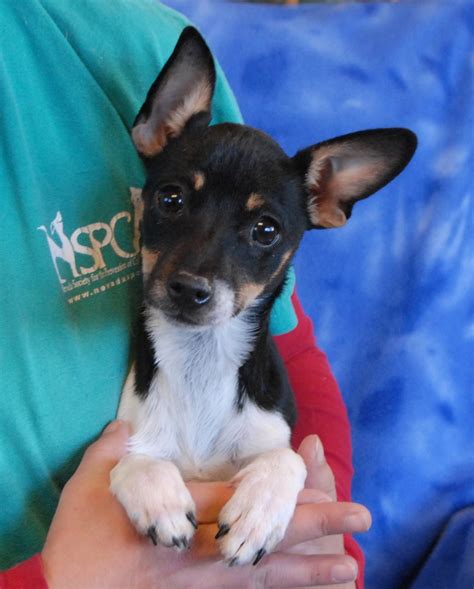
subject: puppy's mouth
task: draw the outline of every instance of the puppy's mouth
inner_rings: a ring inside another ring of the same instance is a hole
[[[164,313],[166,317],[169,321],[180,325],[192,327],[202,327],[211,326],[217,324],[215,320],[208,317],[209,313],[192,312],[181,309],[172,308],[159,306],[160,310]]]

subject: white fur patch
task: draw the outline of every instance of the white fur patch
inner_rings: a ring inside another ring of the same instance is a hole
[[[182,326],[171,322],[159,311],[148,309],[147,325],[154,346],[158,370],[145,400],[138,399],[134,389],[134,370],[129,374],[119,409],[119,417],[131,421],[134,432],[129,442],[129,453],[112,472],[112,490],[140,531],[145,532],[151,526],[157,526],[160,541],[166,544],[176,536],[188,539],[190,530],[185,510],[194,509],[184,491],[182,479],[225,480],[233,479],[238,488],[232,499],[224,508],[219,520],[232,526],[229,532],[221,541],[222,554],[229,560],[236,558],[239,563],[251,562],[262,547],[269,552],[281,540],[294,510],[297,494],[304,484],[306,472],[301,458],[289,448],[290,428],[280,413],[260,409],[248,398],[240,411],[237,407],[238,370],[252,349],[255,328],[244,312],[223,324],[202,328]]]
[[[174,540],[185,538],[188,543],[194,532],[194,527],[186,515],[195,512],[194,502],[177,468],[173,463],[166,461],[158,461],[147,456],[136,454],[128,454],[114,468],[111,473],[111,490],[125,509],[130,519],[141,533],[146,534],[153,528],[159,540],[164,544],[169,546],[173,545]]]
[[[183,326],[172,323],[158,310],[149,310],[147,321],[159,368],[146,400],[137,408],[133,401],[133,387],[127,386],[121,404],[119,414],[123,419],[133,406],[133,427],[136,433],[130,440],[130,450],[159,458],[173,460],[180,468],[186,478],[209,478],[208,469],[214,470],[216,460],[225,463],[229,461],[234,440],[226,440],[225,431],[238,415],[235,403],[237,387],[238,369],[251,350],[253,339],[253,325],[242,315],[220,326],[201,328]]]
[[[258,457],[236,475],[231,481],[238,487],[219,515],[219,525],[231,526],[229,532],[220,539],[220,551],[229,562],[237,558],[238,564],[246,564],[253,561],[261,549],[271,552],[283,538],[294,511],[298,494],[303,487],[306,476],[306,469],[303,459],[288,447],[268,451]]]
[[[209,315],[207,319],[210,324],[222,324],[227,323],[232,318],[235,304],[235,293],[224,281],[216,279],[214,283],[214,307],[211,315]],[[254,338],[250,337],[250,342],[251,344]],[[248,349],[246,346],[246,354],[248,354]],[[242,338],[240,343],[243,343]],[[234,324],[237,325],[238,321]]]

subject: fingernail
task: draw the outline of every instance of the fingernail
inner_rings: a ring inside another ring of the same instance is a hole
[[[319,465],[323,463],[325,459],[324,450],[321,440],[320,440],[318,436],[316,443],[315,454],[315,462]]]
[[[339,582],[347,582],[355,580],[357,576],[357,570],[354,565],[348,564],[340,564],[334,566],[331,570],[332,581]]]
[[[116,432],[123,425],[123,421],[119,420],[114,420],[109,423],[103,432],[107,434]]]
[[[370,518],[366,512],[356,512],[358,513],[351,514],[345,517],[343,523],[344,527],[344,531],[349,533],[353,532],[362,531],[368,530],[371,524]]]

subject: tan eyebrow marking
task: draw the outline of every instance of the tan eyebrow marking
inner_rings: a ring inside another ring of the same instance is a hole
[[[194,188],[197,192],[198,191],[202,188],[205,182],[205,177],[203,173],[201,172],[195,172],[194,177]]]
[[[256,193],[251,193],[247,201],[246,205],[246,209],[250,211],[253,210],[258,207],[262,206],[265,202],[263,197],[260,194]]]

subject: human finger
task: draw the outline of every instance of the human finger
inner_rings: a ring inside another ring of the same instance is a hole
[[[351,557],[344,555],[320,555],[314,556],[273,553],[263,558],[257,566],[247,565],[230,567],[222,562],[217,562],[210,566],[202,566],[199,572],[199,580],[196,586],[200,589],[240,589],[244,587],[250,589],[257,588],[261,589],[323,586],[352,581],[356,579],[358,571],[357,563]]]
[[[307,470],[307,477],[305,483],[305,488],[311,488],[318,489],[331,497],[334,502],[337,498],[335,480],[332,470],[326,460],[323,445],[320,439],[317,435],[309,435],[301,443],[298,452],[305,462]]]
[[[217,522],[220,511],[230,498],[235,490],[228,482],[188,482],[187,486],[192,496],[196,506],[197,519],[199,523],[204,524]]]
[[[263,587],[309,587],[334,584],[353,581],[357,578],[358,566],[354,559],[345,555],[319,555],[313,556],[276,553],[269,556],[260,573],[265,581]]]
[[[312,488],[304,488],[299,492],[297,500],[297,504],[318,503],[324,503],[333,501],[332,497],[322,491]]]
[[[236,490],[230,483],[217,481],[213,482],[190,481],[186,483],[196,505],[197,519],[200,524],[208,524],[217,522],[220,511]],[[298,495],[298,504],[317,503],[324,503],[332,501],[332,497],[318,489],[310,488],[305,488]]]
[[[223,507],[229,500],[235,491],[235,488],[227,482],[203,482],[191,481],[186,484],[195,502],[198,522],[202,524],[208,524],[217,522],[219,513]],[[300,504],[326,503],[332,500],[330,496],[317,489],[303,489],[298,496],[297,503]]]
[[[303,504],[296,507],[294,514],[284,538],[278,546],[278,550],[285,550],[292,546],[318,538],[339,534],[366,532],[370,527],[372,522],[370,513],[364,506],[355,503],[341,502],[328,502],[315,504]]]

